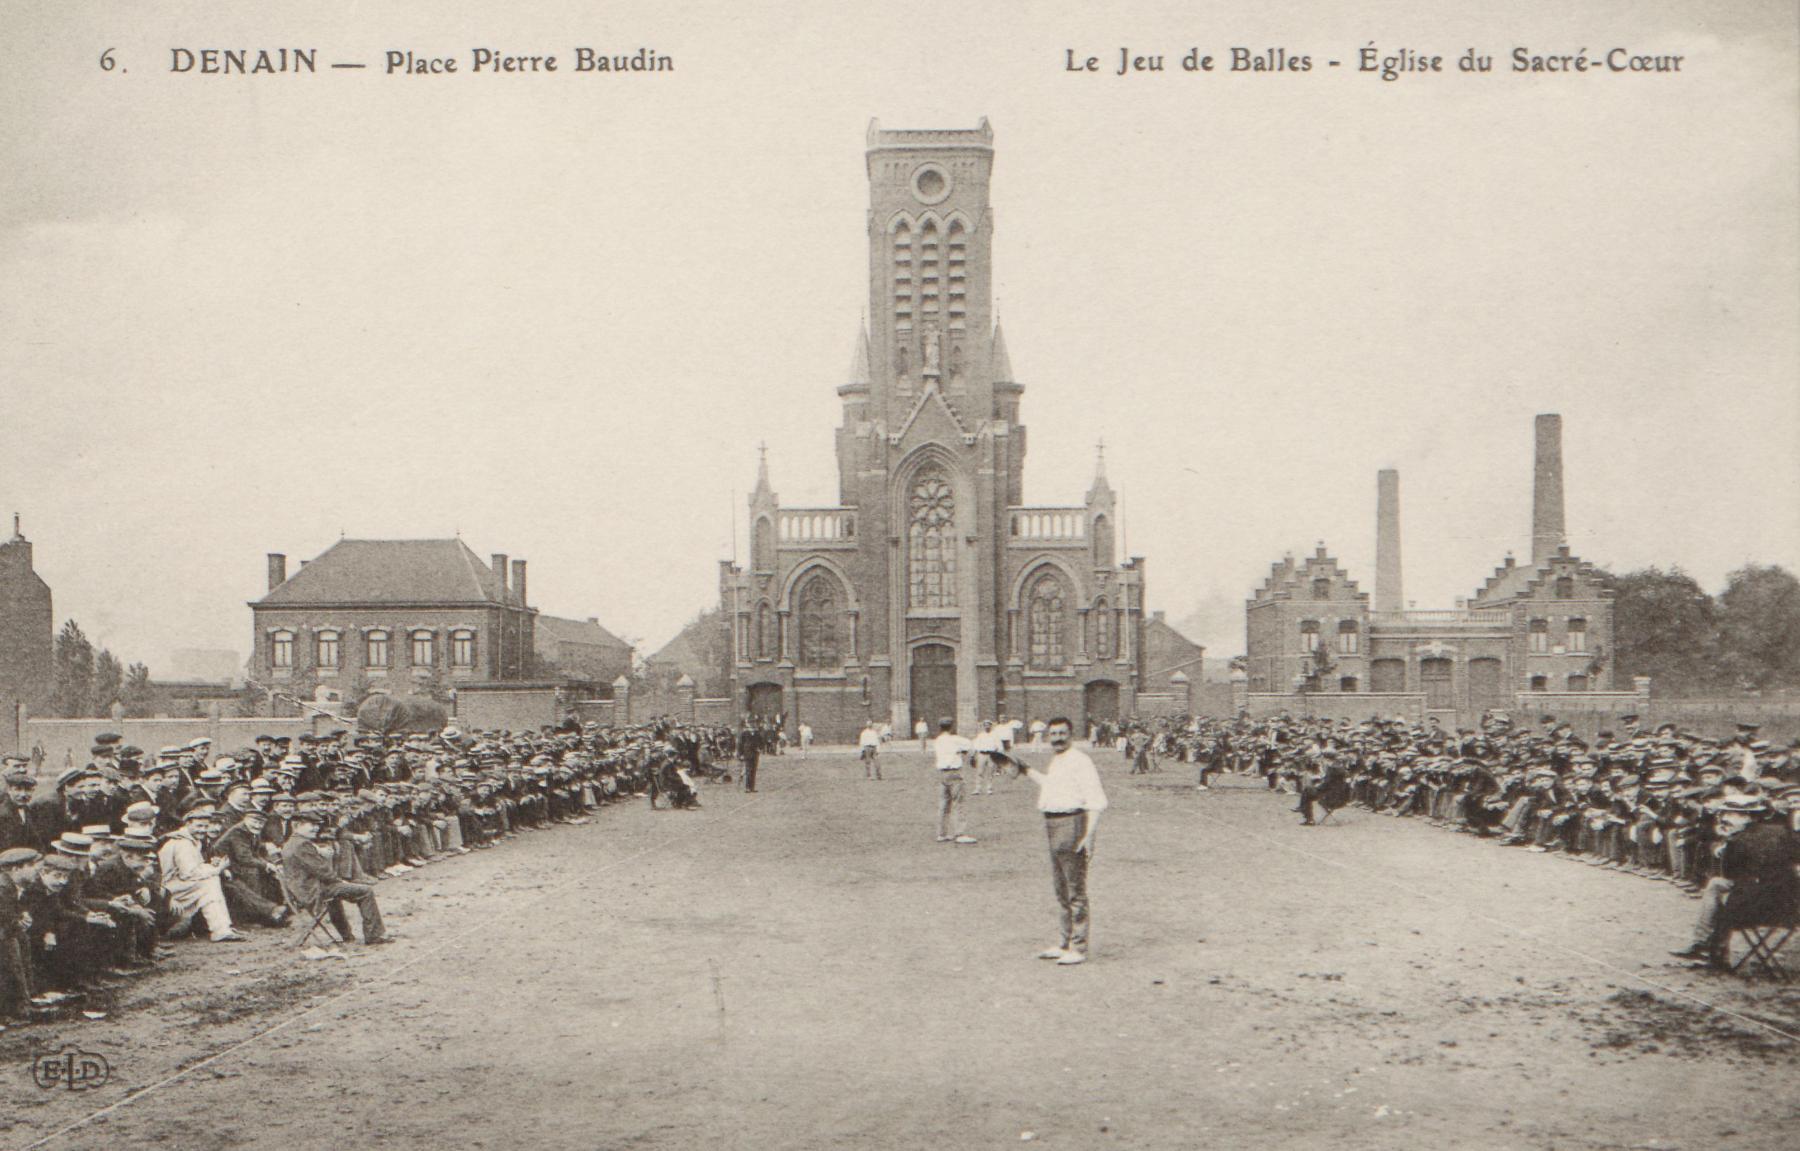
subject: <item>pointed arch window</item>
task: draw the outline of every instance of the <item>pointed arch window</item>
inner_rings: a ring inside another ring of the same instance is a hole
[[[835,578],[820,572],[810,577],[797,595],[799,663],[801,667],[817,669],[841,667],[843,663],[842,626],[843,611]]]
[[[769,659],[774,657],[774,649],[775,640],[773,620],[769,605],[765,602],[758,605],[756,613],[756,654],[758,659]]]
[[[775,551],[774,528],[770,520],[765,517],[757,519],[753,530],[752,555],[754,569],[758,571],[773,571],[775,564]]]
[[[911,608],[935,609],[955,607],[955,505],[953,488],[942,471],[931,469],[921,474],[914,483],[909,499],[908,563],[909,589],[908,603]]]
[[[1028,600],[1029,644],[1029,667],[1040,670],[1058,670],[1066,666],[1067,603],[1063,582],[1055,573],[1045,572],[1032,582]]]
[[[1094,653],[1096,657],[1103,660],[1113,658],[1114,629],[1112,609],[1105,599],[1096,603],[1090,615],[1093,621]]]

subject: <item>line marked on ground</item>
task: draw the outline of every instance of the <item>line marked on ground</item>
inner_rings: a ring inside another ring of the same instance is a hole
[[[398,975],[490,928],[495,918],[514,915],[597,875],[604,874],[689,837],[684,835],[665,835],[653,843],[591,871],[581,871],[485,918],[478,916],[474,925],[441,941],[374,980],[347,988],[220,1050],[132,1092],[116,1102],[96,1110],[23,1146],[22,1151],[34,1151],[148,1096],[288,1028],[309,1017],[362,992],[383,992],[395,989]],[[742,803],[697,822],[685,822],[686,827],[695,829],[719,822],[760,802],[766,795],[787,789],[783,786],[760,789]]]

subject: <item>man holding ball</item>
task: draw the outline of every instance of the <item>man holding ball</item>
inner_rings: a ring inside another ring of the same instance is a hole
[[[1089,933],[1087,877],[1100,815],[1108,805],[1096,766],[1086,754],[1074,748],[1072,722],[1066,717],[1056,717],[1048,722],[1045,733],[1055,755],[1041,772],[1019,763],[1019,768],[1038,785],[1038,807],[1045,819],[1056,895],[1061,908],[1061,945],[1041,952],[1039,958],[1056,961],[1061,966],[1072,966],[1086,962]]]

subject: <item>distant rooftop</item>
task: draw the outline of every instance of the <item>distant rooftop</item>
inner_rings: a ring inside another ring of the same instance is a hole
[[[341,539],[255,603],[259,606],[298,606],[352,603],[521,606],[516,591],[504,589],[494,570],[460,539],[386,540]]]

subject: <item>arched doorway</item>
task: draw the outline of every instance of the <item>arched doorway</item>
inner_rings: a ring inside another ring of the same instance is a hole
[[[757,718],[771,718],[783,713],[783,689],[779,684],[769,683],[759,683],[748,686],[747,693],[746,707],[748,714]]]
[[[1456,708],[1454,689],[1453,664],[1449,658],[1421,658],[1420,665],[1420,681],[1426,700],[1426,708],[1433,710],[1447,710]]]
[[[1116,722],[1119,718],[1119,684],[1107,681],[1093,681],[1085,686],[1083,699],[1084,715],[1078,731],[1087,731],[1097,722]]]
[[[1470,708],[1478,712],[1493,709],[1504,709],[1510,706],[1501,660],[1490,657],[1470,659],[1468,665]]]
[[[1405,660],[1393,658],[1375,659],[1370,666],[1370,691],[1381,693],[1396,693],[1405,691]]]
[[[909,693],[912,723],[922,718],[934,733],[941,719],[948,717],[954,720],[957,714],[957,682],[954,649],[947,644],[929,643],[912,648]]]

